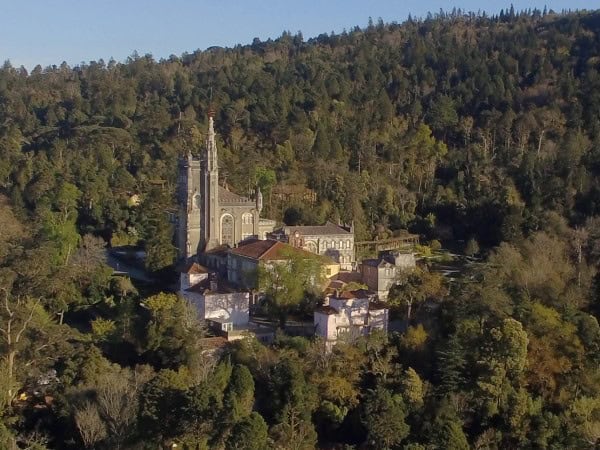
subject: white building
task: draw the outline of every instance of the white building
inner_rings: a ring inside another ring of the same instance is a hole
[[[182,292],[194,285],[198,284],[202,281],[207,279],[210,272],[207,268],[193,261],[189,261],[180,267],[179,271],[180,273],[180,289]]]
[[[249,321],[249,292],[240,292],[232,288],[224,282],[217,279],[216,274],[211,272],[206,268],[192,261],[181,269],[180,292],[197,310],[201,319],[211,322],[213,326],[219,324],[218,328],[222,331],[228,332],[236,329],[247,328]]]
[[[315,310],[314,317],[315,333],[324,339],[328,350],[340,340],[353,341],[359,337],[370,334],[372,330],[378,329],[387,332],[389,317],[389,309],[386,304],[376,301],[375,292],[363,290],[343,292],[328,299],[328,304]]]

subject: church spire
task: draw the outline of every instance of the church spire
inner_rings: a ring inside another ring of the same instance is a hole
[[[207,169],[210,171],[218,170],[218,163],[217,148],[215,139],[214,122],[214,111],[209,109],[208,116],[208,132],[206,141],[207,161]]]
[[[204,252],[213,248],[219,245],[220,225],[219,200],[218,165],[218,158],[214,127],[214,112],[211,108],[208,113],[208,128],[204,161],[202,172],[203,185],[202,198],[203,211],[201,217],[202,241]]]

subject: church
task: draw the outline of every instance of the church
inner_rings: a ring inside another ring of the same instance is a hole
[[[193,157],[190,153],[179,162],[178,193],[179,210],[177,243],[180,258],[187,259],[222,246],[236,247],[240,242],[252,238],[265,239],[266,234],[273,231],[276,222],[260,218],[263,202],[260,190],[256,190],[255,200],[232,192],[219,184],[219,174],[218,155],[214,127],[214,113],[209,111],[208,122],[208,130],[204,148],[199,158]]]

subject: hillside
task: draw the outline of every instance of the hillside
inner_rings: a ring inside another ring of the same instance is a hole
[[[17,435],[21,448],[100,448],[148,448],[155,443],[176,440],[194,448],[284,448],[302,440],[307,448],[476,448],[595,448],[600,438],[599,350],[600,346],[598,268],[600,257],[600,12],[557,13],[534,11],[515,13],[512,9],[493,17],[455,12],[397,24],[371,23],[367,28],[309,39],[286,33],[276,40],[195,52],[159,61],[135,54],[124,63],[98,61],[76,66],[37,67],[30,73],[6,63],[0,70],[0,295],[5,307],[0,314],[0,348],[6,377],[0,377],[0,447]],[[423,242],[481,256],[481,262],[458,283],[446,284],[421,275],[391,297],[400,316],[415,296],[415,316],[405,333],[341,347],[327,358],[313,341],[280,336],[273,348],[256,343],[238,344],[219,362],[206,361],[195,343],[202,330],[177,298],[163,293],[145,299],[128,280],[112,278],[102,259],[104,245],[143,245],[149,272],[168,273],[175,256],[168,214],[174,207],[178,157],[201,149],[209,109],[215,109],[222,181],[242,194],[251,194],[257,184],[265,194],[265,215],[292,225],[354,221],[358,241],[384,238],[405,229],[422,236]],[[282,184],[300,186],[316,192],[316,205],[282,204],[270,192]],[[61,382],[49,381],[43,393],[55,402],[41,408],[16,395],[36,388],[52,369]],[[445,284],[432,295],[427,283]],[[110,394],[122,402],[111,410]]]

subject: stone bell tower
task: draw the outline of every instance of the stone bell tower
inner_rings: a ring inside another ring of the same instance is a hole
[[[218,158],[214,127],[214,111],[210,110],[208,114],[208,132],[206,140],[204,152],[201,159],[201,165],[202,195],[201,234],[200,249],[203,251],[208,251],[218,246],[220,242],[219,237],[219,192],[218,169]]]
[[[197,254],[201,233],[200,215],[201,209],[201,197],[200,188],[201,184],[200,169],[200,160],[194,157],[188,152],[187,156],[179,160],[178,193],[178,199],[179,207],[178,216],[177,245],[179,249],[179,257],[187,259]]]

